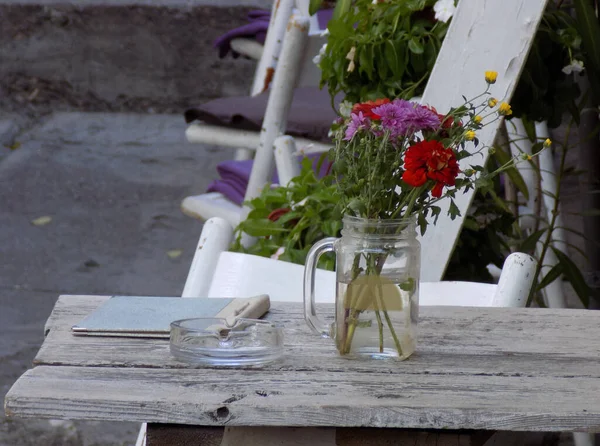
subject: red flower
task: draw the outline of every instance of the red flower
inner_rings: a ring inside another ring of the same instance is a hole
[[[269,213],[268,217],[266,218],[274,222],[278,220],[281,217],[291,211],[291,209],[289,208],[278,208]]]
[[[421,106],[435,113],[439,117],[442,124],[442,132],[440,133],[443,138],[448,138],[448,129],[452,128],[454,124],[454,116],[443,115],[440,113],[438,113],[436,109],[430,105],[423,105]],[[458,121],[458,125],[462,128],[462,122]]]
[[[378,99],[374,101],[369,101],[362,103],[358,103],[354,105],[352,109],[352,113],[359,114],[357,113],[362,112],[364,117],[374,120],[379,120],[380,116],[372,112],[373,109],[382,105],[391,102],[387,97],[382,99]]]
[[[454,118],[451,116],[449,116],[438,113],[434,106],[421,106],[435,113],[438,117],[439,118],[442,125],[442,128],[446,130],[451,128],[454,124]],[[458,125],[462,127],[462,124],[459,120]],[[447,132],[444,132],[446,136],[447,136]]]
[[[441,197],[443,186],[454,186],[456,178],[459,172],[458,164],[454,153],[451,148],[446,148],[438,141],[422,141],[410,147],[406,152],[404,164],[405,171],[402,178],[405,182],[414,187],[422,186],[428,179],[433,180],[435,184],[431,192],[434,197]]]

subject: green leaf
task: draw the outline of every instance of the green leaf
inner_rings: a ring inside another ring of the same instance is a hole
[[[259,208],[261,209],[254,209],[250,211],[246,219],[250,219],[267,218],[271,211],[271,209],[267,209],[264,207]]]
[[[529,194],[527,186],[523,178],[519,172],[516,167],[512,166],[505,171],[506,174],[515,186],[523,195],[528,201],[529,198]],[[508,152],[501,147],[495,146],[496,152],[494,153],[494,157],[500,165],[504,165],[510,161],[511,157]]]
[[[323,0],[310,0],[309,7],[309,13],[310,15],[314,15],[320,9],[323,2]]]
[[[450,216],[451,220],[454,220],[456,217],[461,215],[459,208],[456,205],[453,199],[452,201],[451,199],[450,204],[448,211],[448,215]]]
[[[368,46],[362,47],[359,51],[359,59],[358,57],[359,65],[359,71],[366,73],[370,81],[373,77],[373,49],[372,44]]]
[[[290,232],[289,230],[275,224],[272,221],[265,218],[266,219],[246,220],[243,224],[243,231],[249,235],[253,237],[261,237],[268,236],[273,234]]]
[[[433,225],[437,224],[438,218],[441,212],[441,208],[438,206],[431,205],[430,209],[432,213],[432,217],[434,217],[433,223],[435,224]]]
[[[391,40],[387,40],[384,44],[384,50],[385,62],[390,68],[394,76],[398,79],[402,77],[404,70],[403,51],[398,52],[394,44]]]
[[[546,231],[546,229],[542,229],[533,233],[526,238],[521,245],[518,250],[525,253],[529,252],[533,252],[535,248],[537,243],[541,237]]]
[[[563,264],[559,263],[555,265],[551,269],[544,277],[539,283],[535,291],[539,291],[551,283],[556,279],[563,274],[563,268],[564,270]]]
[[[570,283],[584,306],[588,309],[589,305],[590,296],[592,293],[590,288],[587,284],[581,272],[574,262],[565,253],[553,247],[552,248],[563,268],[563,272],[565,277]]]
[[[337,220],[329,220],[329,219],[322,222],[321,225],[322,230],[325,235],[335,237],[339,236],[339,232],[341,229],[341,225],[342,227],[341,221]]]
[[[340,18],[348,12],[351,6],[351,0],[337,0],[334,11],[332,16],[332,20],[336,20]]]
[[[476,221],[472,218],[467,217],[464,222],[463,224],[463,228],[466,229],[473,231],[478,231],[480,228]]]
[[[413,278],[409,278],[404,281],[399,286],[401,290],[406,291],[410,293],[413,293],[416,287],[416,284],[414,279]]]
[[[411,52],[415,54],[423,54],[424,50],[424,48],[421,42],[415,38],[413,38],[408,41],[408,47]]]

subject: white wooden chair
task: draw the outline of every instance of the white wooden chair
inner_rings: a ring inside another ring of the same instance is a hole
[[[246,193],[245,199],[250,199],[258,195],[263,186],[270,180],[273,169],[273,145],[275,138],[284,134],[295,86],[317,86],[321,75],[312,60],[325,40],[320,34],[314,18],[308,17],[308,2],[304,0],[275,0],[273,10],[271,24],[267,33],[265,45],[258,64],[251,94],[255,96],[270,88],[268,100],[260,131],[242,130],[196,121],[189,125],[186,131],[188,142],[216,145],[223,147],[237,148],[236,159],[250,159],[254,152],[254,163]],[[181,204],[182,211],[188,215],[205,220],[213,216],[224,217],[235,226],[241,220],[242,208],[217,191],[204,194],[186,197]],[[322,151],[329,148],[326,144],[298,136],[296,143],[305,147],[312,147]],[[301,9],[293,9],[297,2]]]
[[[249,297],[259,294],[268,293],[272,301],[303,302],[303,282],[304,266],[268,258],[247,254],[227,251],[233,239],[233,229],[227,221],[221,218],[215,217],[205,222],[197,247],[184,290],[184,295],[191,293],[215,298],[224,297]],[[536,261],[530,256],[520,253],[514,253],[506,259],[499,284],[490,284],[471,282],[423,282],[420,291],[420,305],[493,306],[525,306],[532,280]],[[335,273],[330,271],[317,270],[316,287],[316,303],[333,303],[335,294]]]

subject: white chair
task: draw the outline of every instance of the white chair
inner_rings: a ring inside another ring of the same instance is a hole
[[[245,199],[250,199],[258,195],[265,184],[270,181],[273,169],[273,141],[285,132],[295,87],[316,86],[320,78],[319,70],[312,62],[312,58],[318,51],[324,40],[315,28],[314,19],[302,14],[298,9],[292,16],[295,4],[294,0],[277,0],[274,5],[271,24],[267,33],[264,49],[258,64],[251,95],[255,96],[269,89],[268,99],[262,124],[261,131],[242,130],[196,121],[189,125],[186,131],[186,138],[191,142],[237,148],[236,159],[249,159],[254,152],[254,166],[251,173]],[[186,197],[180,206],[185,214],[205,220],[213,216],[219,216],[225,218],[235,226],[241,220],[242,208],[228,199],[222,193],[212,192],[199,195]],[[320,150],[326,150],[328,145],[299,136],[297,143]],[[308,12],[308,5],[301,4],[302,9]]]
[[[303,301],[303,282],[304,266],[249,254],[229,252],[227,250],[233,239],[233,227],[225,220],[217,217],[209,220],[204,225],[183,294],[192,292],[209,297],[249,297],[259,294],[268,293],[272,301],[297,302]],[[506,259],[498,285],[472,282],[422,282],[420,290],[420,305],[493,306],[525,306],[533,278],[535,267],[535,261],[531,256],[520,253],[513,253]],[[317,270],[316,287],[316,303],[333,303],[335,294],[335,273],[330,271]]]

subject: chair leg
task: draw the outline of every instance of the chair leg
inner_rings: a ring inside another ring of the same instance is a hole
[[[221,218],[216,217],[210,219],[204,224],[193,259],[191,264],[182,295],[182,297],[200,297],[208,295],[212,279],[220,253],[227,250],[233,238],[233,229],[227,221]]]
[[[246,201],[258,196],[271,176],[274,165],[273,145],[276,138],[283,134],[287,123],[287,119],[293,96],[293,87],[296,82],[302,58],[302,50],[305,46],[308,36],[308,19],[294,15],[290,20],[286,33],[280,57],[273,80],[262,125],[260,141],[256,151],[253,167],[250,175],[245,197]]]
[[[146,439],[147,425],[146,423],[142,423],[135,445],[136,446],[146,446]]]
[[[300,167],[295,154],[296,152],[296,147],[294,139],[289,136],[281,136],[276,139],[274,143],[275,157],[275,161],[280,185],[285,186],[296,176],[300,174]]]
[[[595,434],[578,432],[574,432],[576,433],[573,433],[573,438],[575,446],[595,446]]]

